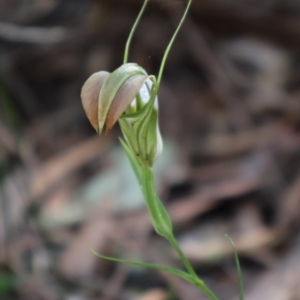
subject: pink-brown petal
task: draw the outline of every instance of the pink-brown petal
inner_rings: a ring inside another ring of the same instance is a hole
[[[106,131],[110,131],[111,129],[130,104],[134,99],[145,82],[149,76],[141,75],[134,75],[127,79],[122,85],[119,89],[110,107],[107,115],[105,124],[106,126]]]
[[[109,73],[105,71],[102,71],[95,73],[88,78],[84,84],[81,91],[81,98],[83,107],[88,118],[91,124],[98,133],[99,128],[98,127],[98,100],[100,91],[105,81],[109,75],[111,73]]]

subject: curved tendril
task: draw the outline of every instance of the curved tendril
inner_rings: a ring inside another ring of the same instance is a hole
[[[143,5],[135,22],[131,30],[127,40],[124,53],[124,57],[123,62],[124,64],[127,63],[128,59],[130,45],[133,35],[140,20],[149,0],[145,0]]]
[[[189,0],[188,4],[178,26],[177,27],[166,49],[162,60],[159,72],[155,89],[155,96],[157,95],[159,87],[161,82],[162,76],[167,58],[169,54],[171,48],[180,29],[185,19],[192,2],[192,0]]]

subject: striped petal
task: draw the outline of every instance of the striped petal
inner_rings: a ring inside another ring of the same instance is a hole
[[[141,88],[149,76],[141,75],[135,75],[128,78],[122,85],[117,92],[110,107],[107,115],[105,124],[106,128],[106,131],[110,131],[119,118],[125,111],[133,100],[135,99]]]
[[[97,132],[99,132],[98,119],[98,100],[100,91],[105,81],[108,77],[110,73],[109,73],[105,71],[101,71],[96,73],[95,73],[88,78],[84,84],[81,91],[81,98],[83,107],[88,118],[91,124]]]
[[[128,63],[121,66],[113,72],[110,75],[104,83],[99,95],[98,116],[99,133],[101,133],[106,122],[107,115],[114,100],[119,90],[124,83],[131,77],[136,75],[140,75],[147,76],[146,72],[143,68],[138,65],[134,63]]]

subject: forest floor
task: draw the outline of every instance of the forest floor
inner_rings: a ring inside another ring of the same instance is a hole
[[[118,143],[119,130],[117,125],[110,134],[98,137],[88,122],[81,105],[80,92],[82,85],[91,74],[100,70],[112,71],[122,64],[125,42],[142,2],[137,0],[33,0],[0,0],[0,300],[195,300],[206,299],[197,289],[170,275],[101,260],[90,252],[89,247],[107,255],[181,267],[178,258],[167,243],[155,234],[132,171]],[[159,96],[161,130],[164,140],[164,155],[156,162],[157,189],[171,216],[179,243],[201,277],[222,300],[238,299],[238,282],[232,247],[224,235],[229,234],[236,244],[242,267],[245,285],[245,300],[300,300],[300,40],[300,2],[291,0],[194,0],[190,13],[172,49],[168,59]],[[149,74],[157,74],[164,50],[182,14],[186,0],[152,0],[135,34],[129,59],[142,65]]]

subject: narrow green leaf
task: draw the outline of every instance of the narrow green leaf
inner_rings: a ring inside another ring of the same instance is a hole
[[[140,155],[140,151],[136,136],[134,128],[132,125],[131,121],[122,117],[118,119],[118,121],[122,131],[123,135],[128,146],[135,155],[138,161],[139,160],[140,161],[139,157]]]
[[[194,284],[194,280],[189,274],[177,269],[171,267],[158,265],[159,264],[154,264],[142,262],[116,258],[108,256],[102,255],[90,248],[90,251],[95,255],[100,258],[115,262],[127,264],[136,266],[143,267],[156,270],[163,271],[176,276],[185,280],[193,284]]]
[[[238,273],[239,289],[239,298],[240,300],[244,300],[244,287],[242,273],[240,264],[237,251],[233,241],[230,237],[230,236],[226,234],[225,236],[230,242],[233,248],[234,252],[235,260]]]
[[[135,174],[138,181],[143,194],[142,183],[143,185],[143,171],[135,155],[124,141],[120,138],[119,139],[121,144],[128,157]]]

